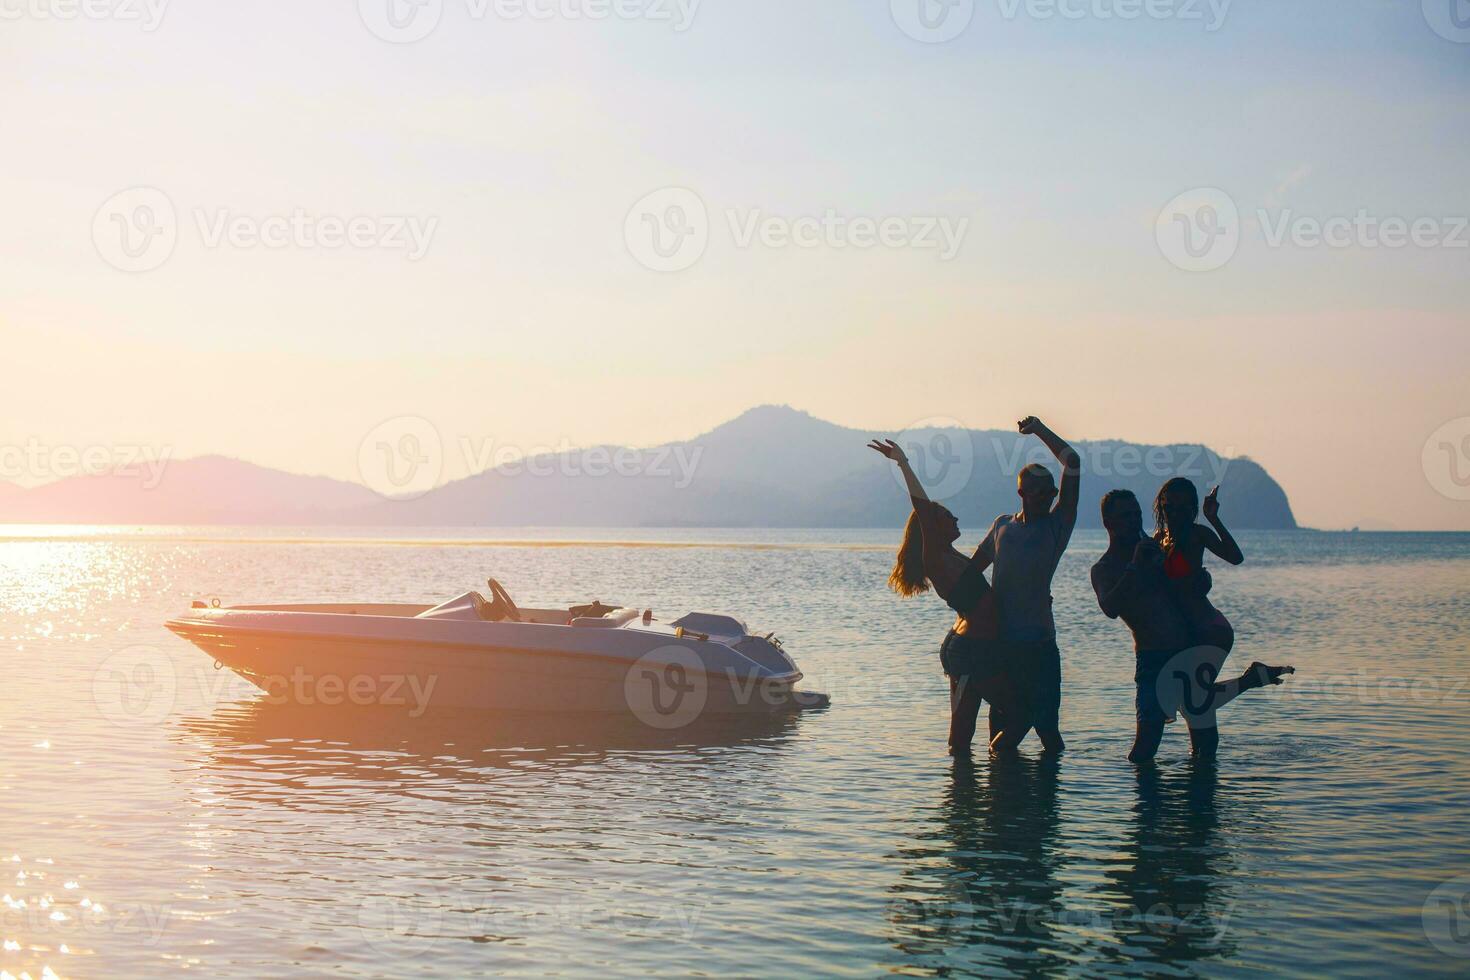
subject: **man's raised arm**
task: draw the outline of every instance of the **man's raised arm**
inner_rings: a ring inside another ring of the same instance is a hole
[[[1062,466],[1062,475],[1057,502],[1053,510],[1074,520],[1077,514],[1080,491],[1081,459],[1079,454],[1066,442],[1053,432],[1035,416],[1030,416],[1019,423],[1019,430],[1022,434],[1037,435]]]

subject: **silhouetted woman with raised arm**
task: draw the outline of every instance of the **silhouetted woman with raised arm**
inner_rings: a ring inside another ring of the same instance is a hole
[[[1153,508],[1156,525],[1154,538],[1163,553],[1162,569],[1179,604],[1187,618],[1198,650],[1215,652],[1209,656],[1212,672],[1198,681],[1210,684],[1203,702],[1207,718],[1242,692],[1267,684],[1278,685],[1283,674],[1295,672],[1293,668],[1254,663],[1238,681],[1214,683],[1224,661],[1234,647],[1235,632],[1229,620],[1210,602],[1207,589],[1197,587],[1206,550],[1235,566],[1244,563],[1243,552],[1219,516],[1218,485],[1207,494],[1201,507],[1197,489],[1188,478],[1176,477],[1166,481],[1157,494]],[[1195,520],[1202,513],[1209,526],[1204,526]]]
[[[969,753],[982,701],[990,701],[1009,722],[990,742],[992,752],[1012,752],[1030,730],[1002,660],[993,592],[982,571],[953,546],[960,536],[958,521],[948,509],[929,499],[900,446],[891,440],[874,440],[868,446],[899,465],[914,507],[888,584],[906,598],[933,589],[957,614],[957,622],[946,637],[941,650],[941,664],[950,681],[951,699],[950,753],[960,757]]]
[[[1164,483],[1154,500],[1155,540],[1164,551],[1163,571],[1173,587],[1177,599],[1189,618],[1197,643],[1218,648],[1227,654],[1233,649],[1234,631],[1230,622],[1210,601],[1205,590],[1195,587],[1196,577],[1203,567],[1203,554],[1207,550],[1234,566],[1244,562],[1243,552],[1219,517],[1218,486],[1211,490],[1204,500],[1203,514],[1211,527],[1195,522],[1201,511],[1198,491],[1191,480],[1177,476]]]

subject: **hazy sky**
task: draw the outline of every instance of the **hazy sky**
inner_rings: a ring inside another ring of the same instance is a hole
[[[292,470],[356,479],[361,440],[386,418],[423,416],[446,436],[524,449],[605,442],[648,444],[695,435],[755,404],[782,401],[842,424],[896,429],[935,416],[987,428],[1033,412],[1073,437],[1196,442],[1260,460],[1284,485],[1305,524],[1470,528],[1470,504],[1439,491],[1470,470],[1470,166],[1470,27],[1458,29],[1447,0],[1061,0],[957,0],[916,19],[914,0],[422,0],[316,3],[87,0],[102,17],[61,18],[70,0],[0,0],[4,220],[0,222],[0,326],[9,367],[0,397],[0,446],[163,447],[177,457],[217,451]],[[1310,223],[1335,220],[1336,243],[1317,242]],[[1390,249],[1397,220],[1418,239]]]

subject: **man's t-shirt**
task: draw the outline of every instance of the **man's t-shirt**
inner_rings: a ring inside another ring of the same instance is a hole
[[[1034,520],[1020,521],[1013,515],[1003,515],[996,519],[975,555],[988,558],[993,564],[992,584],[996,598],[1003,635],[1008,639],[1024,642],[1039,642],[1054,639],[1055,633],[1050,587],[1052,579],[1075,525],[1075,514],[1067,516],[1054,511]]]
[[[1133,633],[1136,651],[1183,650],[1192,644],[1190,624],[1179,604],[1175,599],[1162,568],[1138,568],[1135,572],[1135,586],[1131,599],[1120,606],[1119,615]],[[1094,564],[1091,573],[1092,586],[1099,599],[1114,589],[1125,572],[1128,561],[1125,557],[1105,555]]]

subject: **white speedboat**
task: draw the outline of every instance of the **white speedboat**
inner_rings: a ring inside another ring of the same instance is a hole
[[[676,728],[711,715],[780,711],[826,704],[826,696],[794,691],[803,675],[773,635],[752,635],[737,618],[693,612],[667,623],[644,611],[595,603],[560,609],[519,609],[495,579],[489,580],[490,600],[473,590],[436,606],[381,603],[223,606],[200,602],[165,625],[213,658],[267,692],[271,699],[302,704],[404,706],[416,713],[439,707],[510,710],[632,713],[654,727]]]

